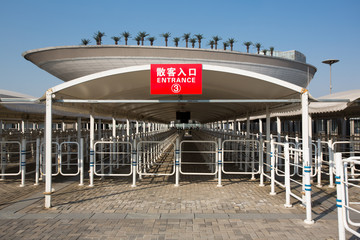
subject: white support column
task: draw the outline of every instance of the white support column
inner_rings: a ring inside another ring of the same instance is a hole
[[[136,137],[139,133],[139,123],[140,122],[136,121]]]
[[[340,153],[335,153],[336,171],[336,177],[335,175],[336,180],[337,196],[336,203],[338,219],[338,230],[339,240],[345,240],[346,238],[344,222],[344,216],[344,212],[345,214],[343,201],[346,201],[343,199],[344,193],[343,184],[342,184],[344,180],[344,167],[342,161],[342,154]]]
[[[102,121],[100,118],[98,121],[98,139],[101,140],[102,138]]]
[[[222,142],[221,138],[218,138],[218,153],[216,158],[218,165],[218,182],[217,187],[222,187],[222,167],[223,161],[222,146]]]
[[[280,117],[278,117],[276,118],[277,134],[277,142],[281,143],[282,142],[281,139],[281,121]],[[282,158],[279,158],[277,155],[276,157],[277,161],[276,161],[279,167],[282,165]],[[279,145],[278,144],[277,149],[278,154],[280,154],[281,150],[281,146]]]
[[[90,182],[89,187],[93,187],[94,185],[94,134],[95,130],[94,128],[95,126],[94,121],[94,117],[92,112],[90,115],[90,151],[90,169],[89,178]]]
[[[81,123],[81,117],[78,117],[77,120],[77,142],[80,143],[81,135],[82,128]]]
[[[271,163],[270,167],[271,175],[271,190],[270,195],[276,195],[275,188],[275,155],[274,157],[275,149],[274,141],[275,140],[271,139],[270,148]]]
[[[21,146],[21,182],[20,187],[25,187],[25,183],[26,169],[26,141],[25,136],[22,137]]]
[[[132,183],[131,187],[136,187],[136,182],[137,166],[137,143],[136,138],[133,139],[132,148],[131,158],[132,164]]]
[[[36,142],[36,154],[35,161],[36,159],[35,175],[35,184],[33,185],[39,185],[39,176],[40,172],[38,171],[40,171],[39,166],[40,168],[40,137],[37,137]]]
[[[21,133],[25,133],[25,123],[23,119],[21,122]]]
[[[112,119],[112,136],[114,142],[116,138],[116,121],[114,117]]]
[[[269,106],[266,106],[266,142],[267,140],[266,147],[267,151],[266,158],[266,164],[269,165],[270,165],[270,115]],[[265,170],[265,171],[269,171],[269,167],[267,166]]]
[[[179,135],[176,139],[175,144],[175,185],[173,186],[178,187],[179,185],[179,172],[180,156],[180,144]]]
[[[130,135],[130,123],[128,119],[126,121],[126,135],[129,139]]]
[[[147,123],[143,122],[143,133],[144,137],[146,133],[146,124]]]
[[[46,119],[45,126],[45,148],[46,146],[45,153],[45,190],[44,194],[45,196],[45,208],[49,208],[51,207],[51,203],[52,181],[52,147],[51,149],[52,141],[52,93],[49,89],[46,93],[46,112],[45,121]]]
[[[259,142],[260,146],[259,162],[260,176],[260,182],[259,186],[265,186],[264,183],[264,172],[263,155],[263,137],[262,139],[263,132],[262,119],[259,119],[259,139],[258,139],[260,143]]]
[[[80,181],[79,186],[83,186],[84,185],[83,181],[84,183],[84,139],[82,138],[80,138],[79,145],[79,159],[80,169],[79,173],[80,175]]]
[[[250,117],[251,116],[247,115],[246,130],[246,138],[249,139],[250,137]]]
[[[277,117],[277,140],[278,142],[282,142],[281,139],[281,121],[280,117]]]
[[[290,165],[289,148],[289,143],[287,142],[286,141],[284,149],[285,165],[285,181],[286,197],[286,201],[284,205],[287,209],[288,208],[292,207],[290,200],[291,196],[290,197],[291,190],[290,173]]]
[[[308,90],[304,89],[301,100],[302,106],[302,137],[303,145],[302,143],[303,151],[303,177],[305,178],[304,187],[305,185],[306,215],[306,219],[303,221],[307,224],[313,224],[311,208],[312,205],[311,200],[311,183],[310,179],[311,173],[310,156],[309,145],[310,141],[309,136],[309,113]]]

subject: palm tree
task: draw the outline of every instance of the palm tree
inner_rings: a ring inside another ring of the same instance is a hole
[[[171,33],[167,32],[166,33],[162,33],[161,36],[164,37],[165,41],[165,45],[167,48],[168,44],[168,39],[171,35]]]
[[[224,50],[226,50],[226,49],[229,45],[229,43],[227,42],[223,42]]]
[[[195,44],[197,40],[196,38],[192,38],[188,40],[192,43],[192,48],[196,47],[195,46]]]
[[[265,56],[268,50],[267,49],[263,49],[262,52]]]
[[[179,44],[180,38],[178,37],[174,37],[173,39],[173,43],[174,42],[176,47],[178,47],[178,42]]]
[[[252,45],[254,44],[250,41],[249,41],[242,43],[246,46],[247,52],[248,53],[249,53],[249,49],[251,45]]]
[[[130,37],[130,33],[126,31],[125,30],[122,34],[122,36],[123,36],[125,41],[125,45],[127,45],[128,40]]]
[[[141,37],[141,35],[140,37],[139,35],[135,37],[135,41],[137,41],[137,45],[139,46],[140,45]]]
[[[90,43],[90,39],[81,39],[82,43],[82,45],[88,45]]]
[[[184,33],[182,37],[185,41],[186,43],[186,48],[188,48],[188,42],[190,38],[191,34],[192,33]]]
[[[153,44],[156,39],[155,37],[148,37],[147,40],[150,41],[150,45],[153,46]]]
[[[260,48],[263,46],[259,43],[255,43],[255,47],[257,48],[257,52],[259,55],[260,51]]]
[[[213,49],[215,41],[214,43],[214,40],[210,40],[208,44],[209,45],[211,46],[211,49]]]
[[[235,43],[235,39],[234,38],[230,38],[229,37],[228,42],[231,48],[231,51],[233,51],[233,44]]]
[[[196,34],[195,36],[197,39],[199,44],[199,48],[201,48],[201,40],[204,38],[202,34]]]
[[[101,45],[102,41],[102,37],[106,36],[105,35],[105,33],[103,32],[97,31],[99,32],[94,33],[93,39],[94,38],[96,41],[97,45]]]
[[[219,41],[223,39],[217,35],[215,36],[213,36],[214,43],[215,47],[215,50],[217,50],[217,46],[218,42]]]
[[[269,47],[270,52],[271,56],[273,56],[274,48],[275,47]]]
[[[140,36],[141,40],[141,45],[144,45],[144,41],[145,37],[149,36],[149,34],[145,32],[140,32],[139,31],[138,36]]]
[[[112,36],[114,37],[110,37],[115,41],[115,45],[118,45],[118,41],[119,42],[121,38],[116,36]]]

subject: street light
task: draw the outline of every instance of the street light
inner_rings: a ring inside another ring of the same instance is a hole
[[[330,59],[322,61],[322,63],[327,64],[329,64],[330,68],[330,95],[332,91],[332,87],[331,74],[331,65],[335,63],[339,62],[339,60],[333,59]]]

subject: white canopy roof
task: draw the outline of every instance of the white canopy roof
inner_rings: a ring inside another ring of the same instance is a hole
[[[96,114],[142,120],[161,122],[169,122],[176,119],[176,111],[191,111],[191,119],[203,122],[208,122],[226,119],[231,119],[248,114],[264,110],[267,105],[263,103],[267,100],[292,99],[300,99],[301,87],[279,79],[248,71],[227,67],[203,64],[203,95],[150,95],[150,65],[135,66],[104,71],[75,79],[56,86],[49,90],[54,94],[54,101],[62,101],[67,99],[78,100],[89,100],[89,102],[80,104],[70,103],[57,103],[57,105],[76,107],[80,112],[88,113],[92,110]],[[204,103],[184,102],[184,100],[208,100],[211,99],[231,99],[254,100],[253,102],[237,103],[233,102],[229,103]],[[147,100],[181,100],[177,102],[164,102],[154,103],[144,102]],[[108,103],[97,104],[92,100],[108,100]],[[129,100],[128,103],[116,103],[111,100]],[[130,102],[132,100],[146,100],[140,103]],[[271,106],[278,103],[266,103]],[[40,99],[44,100],[45,96]]]

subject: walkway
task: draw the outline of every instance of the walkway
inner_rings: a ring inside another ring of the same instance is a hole
[[[56,191],[53,195],[53,209],[44,209],[43,190],[43,185],[36,187],[28,184],[25,188],[18,187],[19,183],[10,180],[0,181],[0,239],[277,239],[337,239],[337,220],[335,205],[334,190],[325,188],[320,191],[314,187],[314,203],[313,216],[316,221],[315,225],[307,225],[303,223],[305,211],[299,203],[293,202],[293,208],[288,209],[284,208],[284,193],[281,189],[277,189],[278,194],[274,196],[269,196],[270,186],[259,187],[258,181],[251,181],[245,178],[224,179],[222,188],[216,188],[217,181],[207,177],[181,177],[179,188],[173,186],[173,177],[153,177],[149,176],[138,182],[137,188],[131,188],[131,178],[108,178],[103,181],[97,179],[93,188],[85,186],[78,186],[78,182],[55,183],[54,187]],[[11,196],[11,200],[5,196]]]

